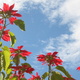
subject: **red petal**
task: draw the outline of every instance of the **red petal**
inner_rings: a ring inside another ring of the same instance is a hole
[[[3,12],[5,12],[9,11],[9,5],[5,3],[3,3]]]
[[[13,14],[13,16],[20,17],[22,17],[22,15],[18,13],[14,13],[16,14]]]
[[[9,11],[12,11],[13,7],[14,9],[14,4],[10,6]]]
[[[2,19],[0,19],[0,24],[3,24],[4,22],[4,20]]]
[[[3,28],[3,26],[0,26],[0,30],[4,29]]]
[[[27,56],[29,56],[31,53],[32,55],[32,53],[25,50],[21,50],[21,51],[20,55],[24,57]]]
[[[17,18],[13,17],[11,17],[9,18],[10,24],[13,24],[16,19],[17,21]]]
[[[3,31],[2,35],[2,39],[5,41],[10,41],[10,37],[8,33],[9,31],[10,30],[7,30]]]
[[[21,49],[23,48],[23,46],[19,46],[16,48]]]
[[[80,70],[80,67],[77,67],[77,70]]]
[[[3,35],[2,34],[2,39],[5,41],[10,41],[10,36],[7,34]]]
[[[7,33],[11,30],[5,30],[4,32],[3,30],[3,35],[5,34],[9,34]]]

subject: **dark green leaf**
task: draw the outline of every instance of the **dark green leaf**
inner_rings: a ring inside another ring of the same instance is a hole
[[[15,33],[10,32],[9,33],[11,40],[11,46],[13,47],[16,42],[16,38],[14,34]]]
[[[58,72],[53,71],[52,73],[51,80],[64,80],[61,74]]]
[[[26,78],[22,78],[19,80],[26,80]]]
[[[13,22],[18,26],[19,26],[20,29],[24,31],[25,31],[25,25],[24,21],[20,20],[20,19],[17,20]]]
[[[22,63],[22,65],[28,65],[30,67],[32,66],[28,63]]]
[[[20,61],[18,54],[17,57],[16,55],[13,59],[13,62],[17,65],[19,65]]]
[[[63,66],[57,66],[56,69],[61,71],[62,72],[69,78],[71,78],[70,73],[69,75],[68,70],[67,72]]]
[[[3,76],[3,80],[5,77],[5,73],[3,72],[1,72]]]
[[[2,47],[2,42],[0,42],[0,47]]]
[[[44,79],[49,76],[49,72],[45,72],[42,76],[43,80]]]
[[[22,59],[26,61],[27,59],[27,57],[20,56]]]

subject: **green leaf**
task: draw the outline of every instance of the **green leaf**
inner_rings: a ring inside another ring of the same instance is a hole
[[[51,80],[64,80],[61,74],[58,72],[53,71],[52,73]]]
[[[23,31],[25,31],[25,25],[24,21],[23,21],[19,19],[17,20],[14,21],[14,22],[18,27],[19,25],[19,28]]]
[[[3,80],[3,75],[1,73],[0,78],[0,80]]]
[[[1,72],[3,76],[3,80],[5,77],[5,73],[3,72]]]
[[[2,42],[0,42],[0,47],[2,47]]]
[[[32,66],[28,63],[22,63],[22,65],[28,65],[30,67]]]
[[[12,77],[12,72],[9,74],[7,74],[6,79],[7,80],[12,80],[10,79],[9,79],[11,75]]]
[[[9,34],[11,38],[11,46],[13,47],[16,42],[16,38],[14,34],[15,33],[9,32]]]
[[[49,76],[49,72],[45,72],[42,76],[43,80],[44,79]]]
[[[5,71],[6,69],[6,72],[10,64],[10,54],[11,54],[8,47],[6,46],[5,45],[2,49],[4,50],[2,51],[5,62],[3,63]]]
[[[27,57],[24,57],[20,55],[20,59],[21,58],[26,61],[27,59]]]
[[[17,77],[14,77],[9,80],[18,80]]]
[[[2,70],[3,58],[4,60],[2,52],[0,52],[0,73]]]
[[[69,78],[71,78],[70,73],[69,75],[68,70],[67,72],[63,66],[56,66],[56,69],[61,71],[62,72]]]
[[[19,65],[20,61],[20,59],[18,55],[13,58],[13,62],[17,65]]]
[[[5,52],[5,50],[10,52],[10,49],[6,46],[5,46],[2,48]]]
[[[12,72],[12,69],[8,68],[10,69],[7,69],[6,73],[9,74]]]
[[[26,78],[22,78],[19,80],[26,80]]]

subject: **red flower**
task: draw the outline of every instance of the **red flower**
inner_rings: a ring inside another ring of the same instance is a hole
[[[0,10],[1,13],[0,16],[2,16],[9,19],[11,25],[12,24],[13,24],[15,20],[17,20],[16,16],[17,17],[22,17],[22,15],[18,13],[17,14],[17,10],[13,10],[14,6],[14,4],[10,6],[8,4],[4,3],[3,4],[3,8],[1,9]],[[2,19],[0,19],[0,24],[3,24],[4,20]],[[3,16],[3,14],[4,14],[4,15]]]
[[[3,24],[4,22],[4,20],[2,19],[0,19],[0,24]]]
[[[0,25],[0,30],[4,29],[2,28],[4,27]]]
[[[29,79],[27,80],[41,80],[40,76],[39,76],[37,72],[35,77],[35,75],[31,75],[33,76]]]
[[[62,61],[63,62],[58,56],[56,56],[58,52],[54,52],[52,53],[47,53],[46,55],[40,54],[42,55],[38,55],[37,60],[43,63],[44,64],[46,64],[54,66],[62,65]]]
[[[3,12],[9,15],[16,16],[17,17],[21,17],[22,15],[18,13],[17,12],[16,14],[17,10],[13,10],[14,6],[14,4],[10,6],[8,4],[4,3],[3,4],[3,9],[1,9]]]
[[[78,69],[76,70],[80,70],[80,66],[76,68]]]
[[[10,41],[10,37],[8,33],[9,33],[9,30],[4,30],[6,31],[3,31],[2,35],[2,39],[5,41]]]
[[[15,17],[11,17],[9,18],[10,24],[13,24],[15,20],[19,20]]]
[[[25,50],[20,50],[24,47],[22,46],[18,46],[17,49],[11,48],[10,49],[11,53],[13,54],[10,55],[14,57],[20,55],[23,57],[24,57],[28,56],[32,53]]]
[[[37,61],[41,61],[44,62],[46,57],[45,55],[41,54],[42,55],[38,55],[37,59],[39,60]]]
[[[28,67],[26,71],[24,72],[28,73],[32,73],[30,72],[34,71],[34,68]]]
[[[13,66],[9,68],[12,68],[15,73],[17,70],[19,76],[20,73],[21,74],[25,73],[23,72],[30,73],[35,70],[34,69],[34,68],[31,67],[27,65],[23,64],[22,66]]]
[[[12,66],[11,69],[12,67],[13,71],[17,71],[21,69],[23,67],[21,66]]]

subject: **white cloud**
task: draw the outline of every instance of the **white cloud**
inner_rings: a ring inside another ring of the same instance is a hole
[[[68,22],[70,22],[71,19],[71,21],[75,21],[75,20],[80,18],[80,9],[79,11],[80,7],[80,0],[67,0],[64,2],[65,3],[61,5],[59,9],[59,12],[61,13],[59,13],[63,20],[63,21]]]
[[[64,24],[68,24],[69,30],[71,33],[72,34],[63,34],[59,37],[55,38],[57,39],[51,38],[48,40],[48,44],[46,46],[43,50],[44,52],[48,52],[52,51],[57,50],[59,51],[59,55],[65,62],[69,62],[69,64],[72,64],[76,66],[80,64],[80,57],[79,59],[80,53],[80,9],[79,11],[80,7],[80,1],[78,0],[66,0],[63,2],[60,0],[58,0],[57,4],[51,3],[53,5],[48,4],[51,6],[47,6],[47,4],[42,5],[44,6],[43,9],[43,13],[47,13],[46,14],[50,20],[54,21],[54,19],[58,16],[62,19],[62,23]],[[50,0],[50,2],[53,1],[53,2],[56,0]]]

